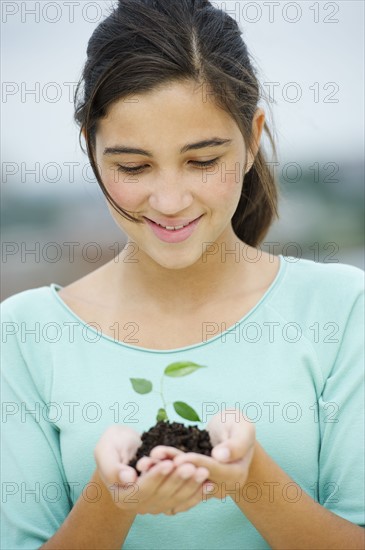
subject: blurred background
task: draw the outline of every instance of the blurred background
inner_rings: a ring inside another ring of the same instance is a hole
[[[78,129],[73,121],[73,93],[86,58],[87,43],[94,29],[108,14],[114,2],[107,1],[61,2],[5,1],[1,3],[2,17],[1,60],[2,69],[1,134],[2,175],[1,196],[2,266],[1,300],[26,289],[57,283],[64,286],[101,266],[119,253],[127,239],[111,218],[105,199],[94,178],[87,158],[79,148]],[[270,123],[274,122],[279,154],[278,164],[274,166],[280,185],[280,219],[273,225],[262,246],[264,250],[319,262],[340,262],[364,268],[364,172],[363,163],[364,141],[364,2],[346,1],[265,2],[225,1],[211,3],[230,13],[239,23],[256,67],[266,101],[263,105]]]

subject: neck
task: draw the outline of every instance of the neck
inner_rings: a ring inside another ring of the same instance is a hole
[[[161,266],[140,249],[133,256],[133,264],[131,260],[132,243],[128,243],[119,256],[119,262],[113,263],[116,288],[123,289],[123,295],[130,297],[134,301],[156,305],[157,308],[174,307],[187,311],[213,301],[218,300],[226,294],[228,289],[235,288],[235,283],[243,285],[248,276],[250,264],[245,258],[251,258],[255,256],[255,250],[247,246],[234,235],[230,241],[218,242],[210,245],[196,263],[185,268],[177,269],[172,269]]]

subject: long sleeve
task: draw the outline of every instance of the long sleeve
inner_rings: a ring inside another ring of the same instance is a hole
[[[59,432],[48,418],[51,410],[44,401],[49,398],[45,394],[50,385],[51,375],[42,377],[40,371],[36,380],[34,374],[38,370],[35,363],[30,369],[23,357],[22,348],[27,342],[22,343],[15,333],[18,327],[5,313],[6,307],[2,308],[1,398],[2,402],[1,442],[2,456],[1,476],[2,480],[2,522],[1,545],[2,550],[29,549],[38,548],[56,532],[70,511],[71,503],[69,496],[69,488],[64,474],[60,449]],[[42,348],[42,343],[33,343],[34,348]]]

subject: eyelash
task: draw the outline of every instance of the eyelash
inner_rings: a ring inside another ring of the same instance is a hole
[[[133,174],[141,173],[144,169],[145,168],[144,166],[138,167],[128,167],[120,165],[118,165],[118,169],[117,167],[118,172]],[[191,161],[191,164],[202,168],[207,167],[213,166],[219,159],[220,157],[207,161],[201,161],[203,162],[195,161]]]

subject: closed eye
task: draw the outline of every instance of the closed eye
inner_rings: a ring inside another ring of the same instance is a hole
[[[191,161],[192,164],[197,166],[200,167],[206,167],[213,166],[219,159],[219,157],[208,161]]]
[[[117,171],[120,172],[126,173],[133,174],[141,173],[145,167],[148,167],[148,165],[143,166],[139,167],[129,167],[121,165],[118,165]]]
[[[119,164],[117,170],[120,172],[132,174],[138,174],[143,172],[145,168],[148,168],[148,165],[144,165],[137,167],[131,167],[120,165]],[[190,161],[191,164],[200,168],[214,166],[217,161],[218,161],[220,157],[207,161]]]

